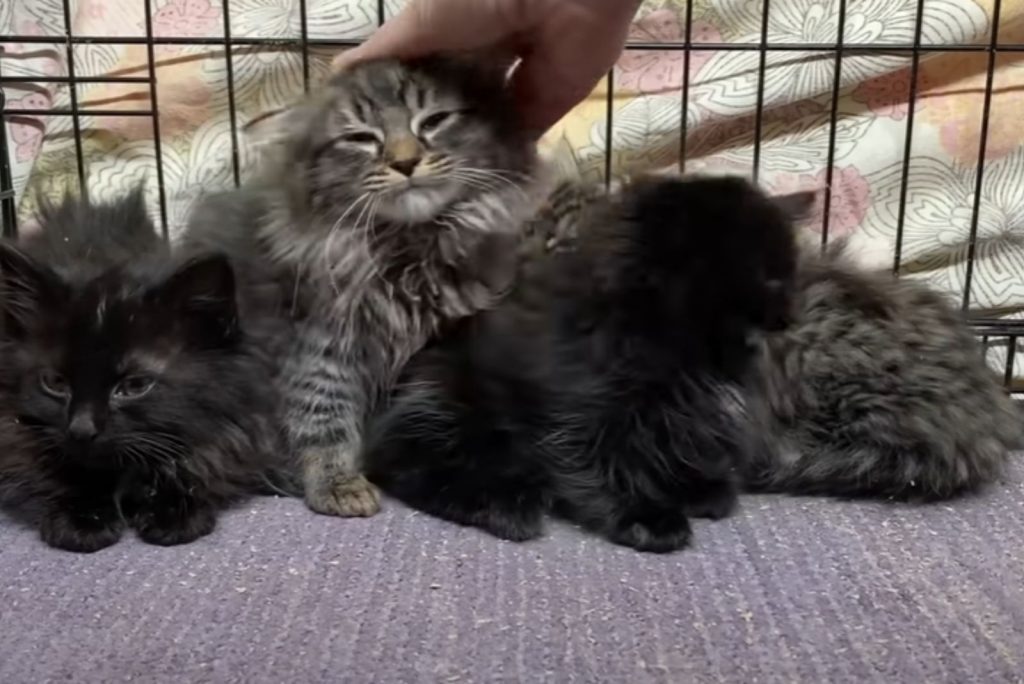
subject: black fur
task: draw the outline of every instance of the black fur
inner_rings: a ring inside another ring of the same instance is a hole
[[[1020,411],[984,358],[975,336],[949,298],[916,279],[860,269],[847,256],[844,241],[836,241],[824,253],[816,243],[799,254],[791,324],[760,339],[757,365],[744,389],[743,402],[758,440],[744,477],[747,488],[763,491],[916,501],[942,500],[981,488],[1001,478],[1014,450],[1020,449],[1023,423]],[[593,201],[595,187],[567,182],[553,194],[527,250],[575,250],[589,238],[579,223],[581,208]],[[774,199],[792,217],[804,217],[812,205],[813,195],[803,193]]]
[[[236,315],[233,271],[225,258],[216,255],[176,263],[154,230],[138,193],[108,205],[71,200],[41,213],[42,231],[19,244],[0,244],[0,272],[4,327],[0,347],[0,443],[11,443],[0,455],[0,492],[9,503],[39,508],[40,534],[49,545],[87,553],[114,544],[130,524],[146,542],[165,545],[189,542],[212,531],[218,507],[278,480],[276,464],[282,457],[275,420],[277,398],[264,380],[270,376],[266,360],[251,347]]]
[[[544,514],[550,511],[581,524],[617,543],[645,551],[668,552],[685,546],[691,537],[688,516],[720,518],[734,508],[739,476],[751,440],[738,392],[754,358],[754,338],[759,331],[783,327],[786,321],[796,257],[790,219],[780,207],[740,179],[660,179],[639,183],[614,204],[597,208],[587,222],[587,238],[576,251],[551,253],[526,263],[516,292],[496,309],[459,324],[453,332],[414,358],[388,412],[376,423],[368,459],[371,477],[392,495],[424,511],[516,541],[539,536]]]

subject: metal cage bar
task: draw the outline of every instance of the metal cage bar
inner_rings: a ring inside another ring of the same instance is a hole
[[[827,246],[828,241],[833,192],[833,183],[836,139],[838,122],[838,113],[842,79],[843,55],[843,48],[847,8],[847,0],[840,0],[837,21],[837,41],[834,60],[829,123],[829,130],[826,168],[826,179],[824,195],[821,244],[823,249]]]
[[[993,17],[989,44],[987,49],[988,55],[985,90],[984,90],[978,158],[975,175],[975,183],[964,288],[962,306],[965,311],[969,308],[973,281],[977,243],[977,235],[979,223],[984,177],[984,167],[986,158],[994,76],[999,47],[998,42],[1002,0],[994,0]]]
[[[224,36],[223,40],[225,67],[228,79],[228,103],[231,144],[232,179],[237,188],[240,184],[240,171],[237,117],[235,93],[234,64],[231,25],[230,3],[225,0],[222,7],[223,29]]]
[[[160,132],[159,110],[157,86],[155,47],[152,41],[153,34],[152,15],[152,0],[145,0],[145,27],[146,35],[150,40],[147,44],[147,69],[148,73],[151,117],[151,123],[154,135],[154,149],[158,190],[158,201],[162,233],[165,239],[169,239],[169,228],[167,218],[167,211],[166,194],[163,170],[162,143]]]
[[[911,54],[911,62],[909,76],[909,97],[901,171],[900,190],[894,253],[893,273],[898,276],[900,272],[902,253],[911,153],[912,155],[914,123],[917,101],[917,93],[921,51],[920,47],[922,34],[924,13],[924,0],[919,0],[916,7],[914,32],[913,36],[914,48]]]
[[[145,36],[76,35],[73,30],[70,0],[61,0],[64,23],[62,35],[0,35],[0,220],[4,237],[17,234],[17,218],[7,126],[16,117],[67,117],[71,119],[78,176],[82,191],[87,191],[81,118],[109,116],[149,117],[152,122],[160,219],[165,236],[168,229],[166,188],[164,181],[159,112],[157,46],[207,46],[223,49],[227,73],[233,181],[238,184],[241,175],[234,70],[235,50],[242,47],[297,51],[302,61],[302,88],[308,93],[311,77],[311,50],[319,48],[351,48],[360,41],[309,36],[309,0],[298,0],[300,32],[297,38],[265,38],[233,35],[229,0],[222,0],[223,35],[212,37],[156,36],[153,27],[154,0],[145,0]],[[807,53],[807,60],[832,60],[833,72],[828,112],[828,141],[822,243],[827,245],[834,197],[833,179],[844,60],[863,55],[899,56],[909,58],[909,99],[902,158],[893,272],[900,274],[909,179],[922,56],[932,53],[986,54],[988,59],[971,221],[963,306],[969,307],[973,284],[988,137],[988,119],[992,106],[992,89],[998,54],[1024,52],[1024,43],[998,43],[1002,0],[994,0],[992,29],[986,42],[944,45],[923,42],[922,30],[926,0],[917,1],[912,41],[893,44],[866,44],[846,42],[847,0],[838,3],[836,42],[770,42],[771,0],[761,0],[758,41],[748,43],[694,42],[695,9],[693,0],[685,2],[683,40],[671,42],[631,41],[626,50],[684,51],[680,103],[679,169],[685,171],[690,142],[687,115],[691,105],[692,81],[690,72],[692,52],[743,52],[756,55],[757,62],[752,173],[756,179],[761,170],[766,78],[770,54]],[[78,75],[74,51],[79,45],[145,45],[148,71],[144,76]],[[63,51],[67,62],[67,75],[32,77],[10,75],[3,62],[10,57],[3,44],[48,45]],[[102,106],[82,107],[77,92],[78,84],[147,84],[150,97],[147,108],[127,110]],[[1024,335],[1024,321],[974,317],[970,322],[981,339],[984,352],[1005,342],[1007,346],[1005,380],[1011,383],[1018,339]],[[8,106],[10,89],[28,89],[40,86],[68,87],[67,106],[33,109]],[[604,176],[610,183],[614,172],[612,139],[615,132],[615,71],[606,75]],[[388,17],[385,0],[375,0],[378,26]]]

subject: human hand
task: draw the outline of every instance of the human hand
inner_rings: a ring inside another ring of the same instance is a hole
[[[412,58],[447,52],[482,51],[493,53],[495,57],[512,55],[521,59],[512,76],[511,83],[528,129],[544,132],[587,96],[618,58],[625,43],[630,22],[640,4],[640,0],[411,0],[404,10],[383,25],[367,42],[336,57],[333,67],[342,69],[359,62],[381,58]]]

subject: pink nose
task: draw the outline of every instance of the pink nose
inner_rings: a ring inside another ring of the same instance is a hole
[[[416,157],[412,158],[393,161],[389,164],[391,168],[406,176],[411,176],[420,162],[420,158]]]

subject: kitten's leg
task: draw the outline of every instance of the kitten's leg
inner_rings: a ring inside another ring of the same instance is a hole
[[[216,507],[206,496],[202,486],[189,486],[187,482],[179,481],[158,481],[146,494],[144,500],[139,503],[139,510],[133,521],[140,538],[147,543],[164,546],[187,544],[211,533],[216,526]]]
[[[99,472],[69,467],[56,476],[64,485],[64,491],[52,501],[41,522],[40,535],[44,542],[53,547],[76,552],[91,553],[112,545],[120,539],[124,526],[115,498],[119,476],[114,472]]]
[[[712,480],[693,474],[691,484],[669,501],[663,501],[660,497],[623,503],[609,526],[607,533],[610,540],[643,551],[662,553],[680,549],[689,544],[692,534],[687,517],[706,518],[716,520],[726,517],[734,510],[738,499],[736,484],[729,480]]]
[[[367,383],[357,369],[358,364],[350,362],[331,352],[332,338],[306,332],[283,375],[288,412],[287,423],[290,442],[299,454],[306,503],[314,512],[345,517],[367,517],[376,514],[380,507],[380,493],[361,473],[362,439],[368,400]]]
[[[606,531],[609,540],[644,552],[667,553],[681,549],[688,545],[693,535],[685,513],[677,507],[660,505],[652,501],[642,501],[622,508],[612,519]]]
[[[358,447],[351,441],[321,446],[309,446],[301,449],[305,498],[307,504],[314,512],[344,517],[369,517],[380,511],[380,492],[359,472],[358,457]]]
[[[426,391],[413,389],[375,428],[375,442],[369,450],[368,461],[370,475],[388,494],[421,511],[462,525],[478,527],[502,539],[524,541],[541,536],[549,489],[546,476],[539,465],[526,456],[514,436],[482,424],[471,425],[469,421],[480,421],[480,416],[466,416],[456,408],[442,407],[444,401],[430,396],[416,397]]]
[[[589,466],[564,472],[559,476],[556,509],[558,514],[604,536],[611,542],[645,552],[666,553],[681,549],[689,544],[692,534],[686,513],[676,501],[644,492],[637,482],[631,482],[628,474],[622,473],[617,481],[609,480],[607,471]]]

